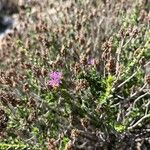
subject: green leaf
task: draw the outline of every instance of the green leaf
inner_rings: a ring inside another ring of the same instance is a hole
[[[126,128],[127,127],[121,124],[116,124],[114,128],[115,128],[116,131],[120,132],[124,132]]]

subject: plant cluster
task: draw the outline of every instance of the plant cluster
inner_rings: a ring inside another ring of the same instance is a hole
[[[0,65],[1,69],[0,76],[0,149],[34,150],[76,150],[80,149],[84,150],[117,149],[150,149],[150,144],[149,138],[150,130],[150,88],[150,61],[150,13],[148,8],[146,7],[149,3],[143,0],[139,0],[134,4],[131,0],[117,2],[117,0],[104,1],[88,0],[82,1],[78,0],[66,1],[58,1],[52,2],[47,0],[43,0],[43,4],[39,1],[29,1],[19,8],[18,20],[20,22],[18,26],[13,28],[14,32],[10,33],[1,40],[0,47]]]

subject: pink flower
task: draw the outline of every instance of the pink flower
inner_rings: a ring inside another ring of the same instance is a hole
[[[54,71],[49,74],[49,75],[51,79],[49,81],[49,85],[53,87],[53,88],[58,87],[59,87],[59,85],[63,82],[61,81],[62,77],[62,73],[60,72]]]
[[[59,85],[63,82],[59,80],[50,80],[49,82],[49,86],[50,85],[53,87],[59,87]]]
[[[95,65],[96,64],[96,60],[93,58],[94,59],[89,59],[88,62],[89,65]]]
[[[51,72],[49,75],[51,79],[61,79],[62,77],[62,73],[61,72],[53,71],[55,72]]]

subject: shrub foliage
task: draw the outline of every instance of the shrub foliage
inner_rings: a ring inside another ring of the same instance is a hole
[[[140,147],[141,149],[150,148],[149,138],[150,105],[149,99],[150,72],[150,23],[149,25],[150,17],[149,9],[146,7],[149,3],[143,0],[133,4],[130,0],[117,2],[113,0],[100,2],[95,0],[75,1],[58,1],[52,2],[44,0],[43,3],[37,1],[27,2],[20,8],[18,16],[19,24],[14,28],[14,32],[7,35],[1,41],[0,46],[1,59],[0,86],[1,90],[0,103],[0,149],[4,150],[8,149],[12,149],[59,150],[83,149],[87,150],[100,149],[126,149]]]

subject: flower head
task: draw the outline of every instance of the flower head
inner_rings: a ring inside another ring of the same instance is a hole
[[[88,62],[89,65],[95,65],[96,64],[96,60],[93,58],[94,59],[89,59]]]
[[[62,73],[60,72],[54,71],[49,74],[50,78],[55,80],[56,79],[61,79],[62,77]]]
[[[54,71],[50,73],[49,76],[50,76],[49,85],[53,87],[53,88],[58,87],[59,87],[59,85],[63,82],[61,81],[62,77],[62,73],[60,72]]]

